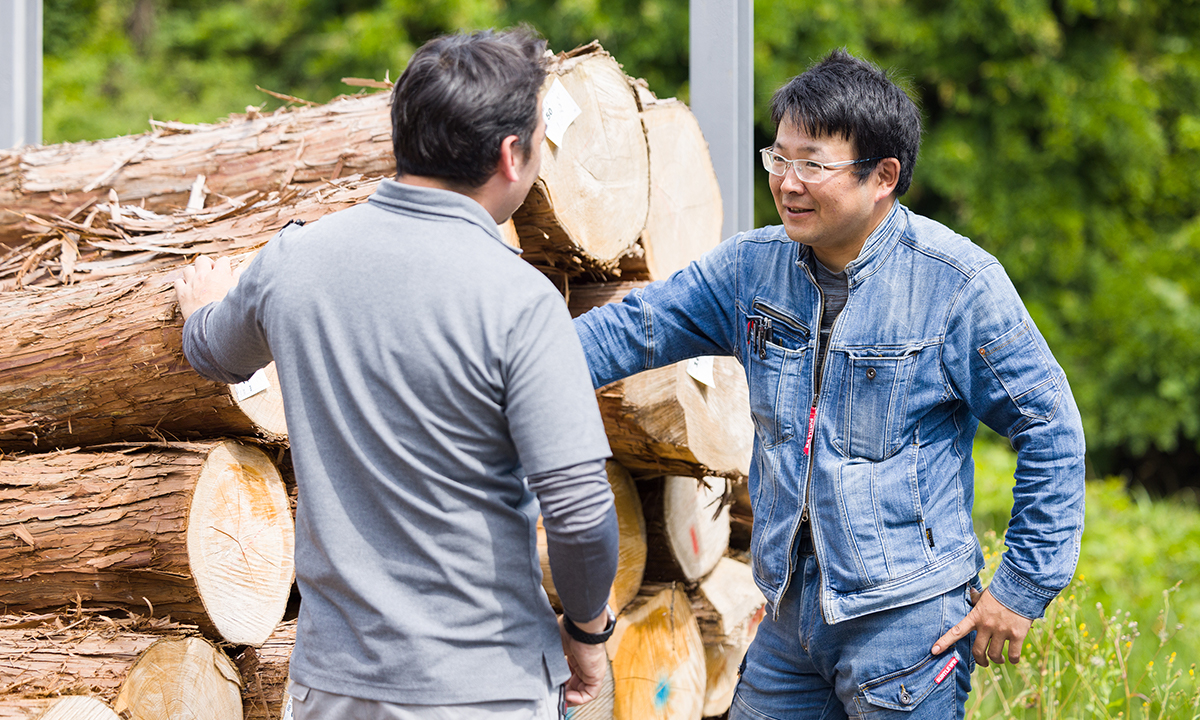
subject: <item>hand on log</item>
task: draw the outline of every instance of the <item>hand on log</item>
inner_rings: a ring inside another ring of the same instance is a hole
[[[183,317],[185,321],[196,311],[205,305],[222,300],[225,296],[236,284],[241,272],[247,266],[243,265],[235,272],[228,256],[219,257],[215,262],[207,256],[200,256],[190,265],[183,269],[180,278],[175,280],[173,284]]]

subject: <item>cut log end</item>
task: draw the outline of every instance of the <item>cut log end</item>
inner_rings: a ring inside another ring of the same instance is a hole
[[[294,526],[291,520],[287,493],[277,468],[261,450],[232,442],[223,442],[210,452],[200,473],[189,512],[187,540],[189,562],[207,614],[222,638],[233,644],[262,645],[284,614],[294,577]]]
[[[121,720],[119,715],[98,699],[84,696],[74,696],[60,699],[55,701],[38,720]]]
[[[729,507],[722,505],[724,480],[709,477],[706,485],[693,477],[667,476],[663,478],[642,482],[640,488],[646,516],[649,552],[647,559],[646,576],[652,580],[696,582],[711,573],[728,549],[730,533]]]
[[[700,634],[686,594],[679,587],[669,587],[632,606],[619,618],[613,636],[606,645],[612,665],[615,689],[614,716],[615,720],[681,720],[701,717],[706,685],[705,655]]]
[[[164,638],[148,648],[130,671],[114,704],[117,715],[135,720],[241,720],[243,714],[240,690],[241,682],[236,668],[226,655],[206,640],[196,637],[183,638]]]
[[[261,436],[272,441],[280,441],[287,438],[287,430],[282,395],[276,370],[275,364],[271,363],[246,382],[230,386],[231,394],[235,403],[258,430]]]

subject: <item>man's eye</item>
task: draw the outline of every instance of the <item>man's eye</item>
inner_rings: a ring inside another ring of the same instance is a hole
[[[822,164],[815,161],[805,160],[804,163],[804,167],[807,169],[822,169]]]

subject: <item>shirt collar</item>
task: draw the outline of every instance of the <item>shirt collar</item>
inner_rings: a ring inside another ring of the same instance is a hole
[[[907,225],[907,220],[903,206],[898,201],[894,201],[888,213],[867,238],[858,256],[844,267],[848,283],[852,285],[857,281],[863,279],[877,268],[886,258]],[[816,260],[809,246],[797,242],[800,246],[798,252],[798,261],[806,263],[815,271]]]
[[[506,248],[519,255],[522,251],[503,242],[498,226],[485,208],[472,198],[454,191],[406,184],[390,179],[383,179],[367,201],[386,210],[442,216],[462,220],[478,226]]]

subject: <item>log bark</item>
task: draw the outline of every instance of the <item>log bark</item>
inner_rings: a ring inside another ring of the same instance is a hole
[[[732,357],[717,357],[699,361],[708,364],[712,385],[697,380],[695,371],[688,361],[639,373],[606,386],[596,392],[614,458],[636,476],[665,475],[712,476],[735,478],[748,475],[753,441],[753,426],[750,417],[747,385],[741,366]]]
[[[711,477],[706,482],[685,476],[666,476],[639,482],[638,487],[646,520],[648,550],[645,575],[648,580],[663,582],[675,581],[696,582],[711,572],[728,549],[730,533],[729,507],[723,504],[725,480]]]
[[[165,633],[196,633],[196,627],[135,616],[115,619],[89,614],[0,616],[0,720],[29,720],[42,717],[63,698],[90,697],[92,711],[96,713],[96,702],[105,708],[115,698],[128,671],[139,656]],[[85,712],[87,703],[73,709],[70,704],[58,709],[61,718],[92,718],[88,714],[72,715],[66,712]]]
[[[148,134],[95,142],[67,144],[0,153],[0,206],[13,212],[0,213],[0,244],[21,244],[26,238],[44,240],[47,227],[69,227],[57,217],[82,226],[87,215],[102,207],[111,220],[113,206],[139,206],[109,226],[118,241],[137,233],[143,210],[162,215],[176,211],[182,220],[205,215],[202,202],[187,210],[189,198],[212,194],[232,199],[253,192],[265,197],[272,191],[292,194],[316,191],[343,177],[377,178],[395,174],[387,93],[337,99],[326,106],[238,116],[216,125],[159,124]],[[647,142],[630,82],[614,59],[594,43],[551,59],[546,92],[557,82],[582,110],[558,143],[545,142],[538,180],[514,219],[526,256],[533,264],[577,275],[619,272],[619,259],[634,248],[646,222],[650,186]]]
[[[560,144],[547,139],[541,148],[541,167],[537,181],[514,217],[526,259],[534,265],[553,267],[572,276],[590,272],[602,277],[619,270],[619,259],[633,248],[645,224],[649,200],[649,163],[647,146],[634,92],[617,62],[596,43],[557,56],[551,63],[543,93],[544,98],[558,83],[581,111],[565,131]]]
[[[129,720],[242,720],[241,681],[236,668],[228,657],[211,643],[199,637],[161,639],[145,651],[130,670],[114,703],[114,711]]]
[[[286,439],[281,397],[272,367],[265,370],[266,390],[244,398],[231,386],[202,378],[187,362],[182,351],[182,325],[169,275],[159,274],[141,277],[119,278],[69,287],[0,294],[0,317],[4,318],[0,341],[0,450],[41,450],[118,441],[227,435],[254,436],[276,441]]]
[[[613,635],[606,644],[614,679],[614,720],[701,720],[706,680],[704,651],[697,623],[686,595],[678,586],[646,586],[635,602],[630,605],[618,619]]]
[[[69,603],[121,607],[196,623],[209,634],[235,644],[261,645],[284,615],[293,580],[294,529],[286,491],[274,464],[261,450],[230,441],[129,448],[122,452],[68,452],[0,459],[0,604],[19,611],[54,609]]]
[[[280,624],[262,646],[257,648],[247,647],[234,659],[243,682],[242,691],[243,720],[280,720],[287,700],[286,690],[290,660],[296,641],[296,620],[290,620]]]
[[[608,601],[613,610],[618,613],[636,596],[643,580],[647,554],[646,527],[641,503],[636,486],[628,472],[617,463],[610,461],[606,464],[618,519],[619,533],[619,557],[617,571]],[[554,585],[549,564],[545,531],[540,516],[537,527],[538,550],[543,577],[542,583],[552,605],[558,612],[562,612],[561,603]]]
[[[295,187],[301,189],[315,188],[332,179],[354,175],[388,176],[395,175],[388,92],[340,98],[317,107],[288,108],[265,114],[257,113],[231,115],[225,122],[209,125],[153,123],[154,129],[144,134],[90,142],[68,143],[0,152],[0,207],[44,217],[70,216],[75,209],[104,200],[113,189],[122,200],[161,213],[186,207],[197,176],[203,176],[203,185],[212,194],[234,197],[247,192]],[[26,217],[11,213],[0,213],[0,245],[20,243],[23,235],[39,231]]]
[[[707,681],[704,711],[705,716],[723,715],[729,709],[736,686],[738,667],[756,633],[765,611],[766,601],[754,581],[751,568],[747,563],[725,556],[698,587],[692,598],[692,607],[697,619],[705,649]]]
[[[646,132],[649,156],[650,192],[646,224],[638,240],[637,251],[626,255],[620,262],[622,279],[661,280],[684,267],[720,243],[723,218],[721,194],[708,147],[697,120],[686,104],[674,99],[659,100],[652,98],[642,101],[640,114]]]

